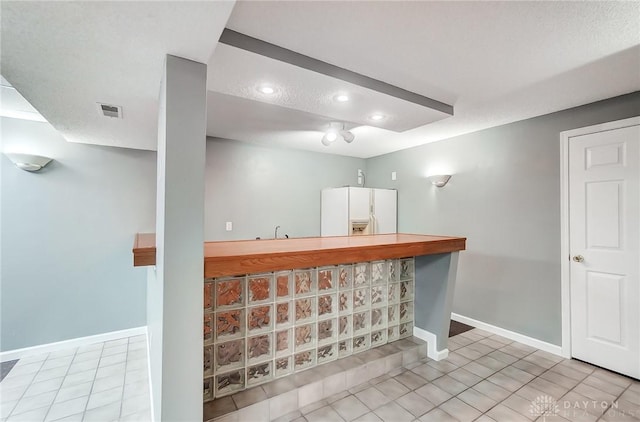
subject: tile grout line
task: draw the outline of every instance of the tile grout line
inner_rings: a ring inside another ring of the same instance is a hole
[[[120,408],[118,414],[118,420],[122,419],[122,414],[124,399],[125,394],[124,394],[126,386],[127,370],[129,354],[130,339],[128,336],[127,341],[127,349],[125,359],[125,367],[123,379],[123,384],[120,402]]]
[[[98,370],[100,366],[100,363],[102,360],[104,349],[105,342],[102,342],[102,346],[100,349],[100,357],[99,357],[92,383],[88,396],[87,402],[84,407],[84,409],[82,412],[82,420],[84,420],[86,414],[89,401],[93,392],[93,388],[94,388]]]
[[[472,386],[468,386],[463,390],[456,394],[454,394],[449,398],[436,406],[433,408],[439,408],[444,404],[459,396],[461,394],[470,389],[473,389],[473,386],[474,386],[480,383],[480,382],[487,381],[499,387],[504,389],[504,387],[498,385],[487,379],[499,372],[510,366],[513,366],[513,363],[517,362],[533,354],[539,350],[540,349],[536,349],[519,358],[516,356],[512,355],[507,352],[501,352],[518,359],[517,360],[510,364],[508,364],[504,367],[483,378],[479,381]],[[458,399],[467,405],[481,413],[478,417],[478,418],[485,415],[489,412],[494,408],[503,402],[509,397],[513,396],[518,391],[523,388],[527,385],[534,380],[540,376],[533,376],[535,377],[528,382],[524,384],[516,390],[512,392],[504,399],[500,401],[496,401],[496,404],[491,407],[484,412],[477,408],[461,399]],[[468,363],[475,362],[479,359],[483,357],[487,356],[495,351],[499,351],[505,347],[506,347],[510,345],[515,342],[513,341],[509,342],[511,343],[505,344],[501,347],[490,352],[484,354],[473,360],[469,360],[471,361],[465,364],[465,365],[459,366],[451,362],[448,362],[455,366],[459,369],[464,369],[463,366],[467,365]],[[448,375],[450,373],[443,373],[443,375],[436,378],[430,381],[426,379],[427,383],[427,384],[431,384],[434,381]],[[483,340],[483,339],[487,339],[489,336],[488,337],[484,337],[480,340],[476,340],[462,347],[466,347]],[[554,367],[562,361],[555,363],[552,367],[551,367],[545,370],[545,372]],[[418,417],[417,419],[432,411],[434,409],[432,409]],[[515,381],[519,381],[505,374],[504,375],[514,380]],[[439,388],[449,394],[450,394],[448,391],[444,390],[436,385],[437,388]],[[421,375],[417,374],[409,369],[408,371],[410,371],[419,376]],[[481,394],[486,396],[486,395],[476,390],[475,391]],[[370,411],[375,413],[375,409]],[[487,367],[485,365],[479,364],[480,365]],[[526,371],[520,369],[521,371],[526,372]],[[507,362],[500,361],[500,362],[505,363]],[[414,392],[415,392],[415,388],[414,390],[410,390]],[[464,355],[460,355],[462,356],[466,358]],[[514,368],[518,369],[520,368],[515,367]],[[442,411],[446,413],[445,411],[441,409]],[[499,360],[494,358],[494,359],[499,361]],[[461,381],[456,380],[456,381],[460,382]],[[492,369],[494,368],[490,368],[488,369]],[[427,401],[429,400],[425,398]],[[400,405],[400,406],[404,408],[404,407]],[[452,353],[455,352],[454,350]],[[509,408],[512,410],[514,409]]]
[[[6,419],[9,419],[9,417],[13,416],[14,412],[18,405],[24,397],[24,395],[26,392],[31,386],[37,375],[40,371],[45,362],[47,361],[50,354],[51,353],[47,353],[45,359],[41,361],[41,364],[38,370],[34,372],[34,376],[20,396],[11,412],[7,415]]]
[[[79,348],[76,348],[73,354],[73,356],[66,371],[62,381],[59,388],[57,390],[52,402],[43,419],[43,422],[47,417],[52,408],[59,393],[66,378],[69,373],[70,369],[77,354],[77,352]]]

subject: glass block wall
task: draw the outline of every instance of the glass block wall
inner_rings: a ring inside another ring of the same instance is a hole
[[[412,335],[414,298],[414,259],[406,259],[379,261],[233,277],[206,279],[204,285],[204,402],[220,397],[377,346]]]

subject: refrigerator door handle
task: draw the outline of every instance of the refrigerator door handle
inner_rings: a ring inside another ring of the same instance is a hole
[[[376,219],[375,214],[371,213],[369,219],[369,225],[370,229],[369,230],[369,234],[376,234],[377,232],[377,223]]]

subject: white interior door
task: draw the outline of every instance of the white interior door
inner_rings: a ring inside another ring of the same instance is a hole
[[[639,179],[640,153],[640,125],[627,127],[569,138],[569,222],[571,329],[571,353],[573,357],[637,378],[640,374],[640,187]]]

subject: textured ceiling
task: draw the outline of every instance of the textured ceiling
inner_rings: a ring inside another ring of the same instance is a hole
[[[640,89],[640,2],[366,2],[266,2],[238,1],[226,26],[234,30],[455,106],[454,116],[401,133],[396,133],[372,127],[362,127],[353,144],[322,147],[318,134],[304,132],[273,135],[268,129],[262,132],[253,127],[246,140],[363,157],[369,157],[592,102]],[[235,136],[243,140],[241,115],[235,120],[227,120],[226,125],[236,125]],[[255,69],[256,78],[269,78]]]
[[[209,135],[259,143],[362,157],[369,157],[640,90],[640,2],[530,2],[298,1],[184,2],[2,2],[1,6],[1,72],[48,121],[70,141],[155,150],[157,137],[157,103],[164,55],[173,54],[209,64]],[[372,110],[386,112],[390,117],[386,127],[397,130],[415,126],[421,112],[396,100],[299,68],[216,43],[224,25],[236,31],[454,106],[455,116],[398,133],[362,120]],[[323,147],[319,142],[323,125],[338,118],[355,124],[356,141]],[[277,99],[259,98],[254,88],[257,81],[271,81],[283,87]],[[97,101],[123,106],[124,119],[106,119],[97,113]],[[336,90],[353,92],[354,101],[348,105],[329,102]]]
[[[125,2],[109,1],[87,2],[48,2],[0,1],[2,74],[68,141],[155,150],[157,143],[158,99],[165,55],[171,54],[206,63],[212,54],[233,6],[233,2]],[[99,112],[97,102],[122,106],[124,119],[105,118]]]

